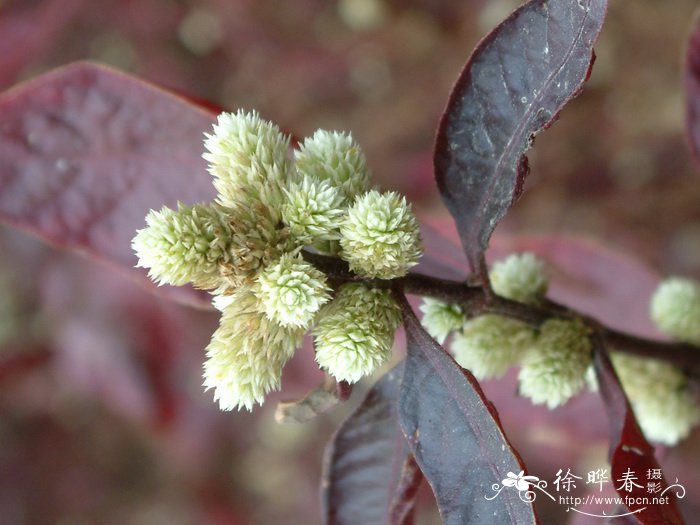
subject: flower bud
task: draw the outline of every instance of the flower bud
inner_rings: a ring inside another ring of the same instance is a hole
[[[534,344],[524,357],[519,376],[519,390],[521,394],[531,399],[534,404],[545,404],[551,409],[563,404],[581,390],[585,384],[585,374],[592,361],[592,346],[585,327],[581,322],[556,319],[552,319],[544,323]]]
[[[611,357],[616,371],[630,402],[641,429],[648,439],[666,445],[674,445],[689,435],[692,428],[700,422],[700,410],[688,385],[686,377],[678,367],[663,361],[617,353],[612,353]]]
[[[262,404],[267,393],[278,388],[280,384],[282,368],[302,342],[304,330],[294,329],[287,329],[270,320],[261,310],[258,300],[249,288],[239,288],[235,293],[233,299],[224,310],[220,322],[219,328],[215,331],[207,348],[207,360],[204,366],[204,387],[215,390],[214,397],[222,410],[240,409],[244,407],[251,411],[254,404]]]
[[[319,315],[319,322],[313,331],[316,349],[316,362],[338,380],[353,383],[372,373],[387,360],[390,355],[395,331],[400,322],[400,309],[387,290],[374,289],[361,284],[347,284],[341,287],[333,301],[323,308]]]
[[[262,119],[256,111],[248,113],[240,110],[235,113],[221,113],[213,127],[213,133],[206,135],[205,146],[208,151],[203,156],[209,163],[209,171],[214,177],[214,185],[218,193],[217,200],[220,204],[231,207],[238,201],[258,200],[275,209],[281,206],[282,200],[281,186],[289,176],[292,168],[291,160],[288,155],[289,145],[289,137],[284,135],[275,124]]]
[[[349,133],[345,133],[317,130],[312,137],[306,138],[295,153],[296,169],[302,175],[309,176],[318,180],[329,180],[331,186],[338,188],[346,206],[350,204],[356,196],[366,192],[370,189],[370,176],[366,164],[365,157],[360,148]]]
[[[421,320],[422,324],[430,335],[436,339],[438,343],[442,344],[451,331],[459,330],[465,322],[465,318],[460,307],[454,304],[450,304],[431,298],[425,297],[419,308],[424,314]]]
[[[326,278],[323,273],[299,256],[284,254],[279,261],[264,269],[257,278],[258,285],[256,293],[261,302],[264,311],[269,319],[283,326],[308,329],[316,313],[330,298],[329,289],[326,283]]]
[[[389,279],[403,276],[415,265],[422,254],[422,247],[418,223],[406,200],[393,191],[383,194],[373,190],[358,198],[350,208],[341,225],[341,234],[342,258],[348,261],[351,269],[363,277]]]
[[[164,207],[159,211],[151,210],[146,218],[147,227],[138,231],[132,242],[132,246],[139,260],[137,266],[149,268],[149,276],[159,284],[183,285],[189,282],[200,288],[209,289],[216,288],[220,283],[218,266],[229,259],[228,250],[232,234],[226,219],[218,207],[202,205],[189,206],[179,203],[177,211]]]
[[[343,199],[338,189],[332,185],[329,180],[319,180],[305,175],[299,183],[290,183],[285,191],[286,200],[282,208],[282,220],[290,229],[291,234],[299,245],[307,245],[322,241],[340,239],[339,228],[341,218],[344,212],[341,208]]]
[[[515,301],[530,304],[535,304],[542,300],[546,293],[548,285],[548,278],[546,274],[543,261],[537,258],[534,254],[528,252],[519,254],[511,254],[505,260],[496,262],[490,272],[490,279],[493,290],[499,295]]]
[[[665,280],[658,286],[651,299],[650,311],[652,319],[658,328],[668,335],[678,340],[694,344],[700,346],[700,284],[692,279],[673,277]]]
[[[496,378],[503,376],[510,366],[514,365],[532,344],[534,337],[533,331],[523,323],[497,315],[488,314],[469,320],[465,323],[462,331],[456,334],[451,345],[450,349],[459,365],[469,370],[478,380]]]

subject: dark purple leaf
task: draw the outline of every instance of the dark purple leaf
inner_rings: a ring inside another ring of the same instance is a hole
[[[485,397],[475,378],[467,371],[462,369],[425,331],[404,298],[404,319],[408,348],[399,404],[399,420],[415,459],[432,488],[445,524],[534,524],[538,522],[531,503],[524,502],[515,488],[504,489],[496,498],[486,500],[510,473],[517,474],[525,469],[523,462],[507,440],[494,407]]]
[[[418,471],[411,468],[408,446],[398,425],[396,409],[403,365],[399,365],[379,380],[361,404],[337,430],[325,452],[322,491],[324,522],[328,525],[384,525],[388,524],[405,525],[412,523],[412,510],[416,489],[421,479]]]
[[[494,228],[520,194],[528,168],[526,153],[536,133],[551,125],[564,105],[580,91],[589,74],[593,55],[593,45],[600,31],[607,8],[607,0],[531,0],[516,11],[481,42],[468,61],[452,92],[438,130],[434,154],[436,179],[446,205],[454,217],[472,269],[476,270]]]
[[[700,12],[697,13],[694,19],[693,25],[687,46],[685,58],[684,76],[686,129],[690,148],[696,160],[700,162]]]
[[[136,259],[129,244],[137,229],[145,226],[145,216],[150,209],[176,205],[177,201],[188,203],[212,200],[214,192],[203,158],[203,132],[211,126],[214,115],[168,92],[106,67],[89,63],[78,63],[42,76],[0,95],[0,112],[3,116],[0,131],[0,220],[32,233],[53,244],[105,260],[142,283],[152,287],[143,270],[134,270]],[[174,299],[197,305],[206,304],[206,295],[188,288],[161,287],[162,291]]]
[[[611,466],[611,480],[620,496],[635,498],[649,498],[645,484],[637,481],[641,487],[634,486],[624,487],[620,480],[629,468],[636,476],[639,481],[649,469],[661,469],[654,455],[654,449],[646,440],[639,428],[632,410],[608,356],[599,343],[595,355],[595,367],[601,395],[607,412],[610,428],[610,443],[609,458]],[[676,506],[676,497],[673,487],[664,494],[669,496],[669,504],[658,505],[633,503],[626,506],[633,513],[642,525],[682,525],[684,522]],[[660,480],[664,489],[669,487],[665,480]],[[624,490],[631,487],[630,491]]]

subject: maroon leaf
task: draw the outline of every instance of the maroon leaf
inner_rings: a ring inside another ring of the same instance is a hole
[[[601,395],[607,412],[610,428],[610,445],[609,456],[611,467],[611,478],[619,495],[623,497],[650,499],[644,483],[640,481],[649,469],[661,469],[654,455],[654,449],[646,440],[639,428],[632,410],[609,358],[599,342],[595,354],[595,367]],[[663,494],[669,497],[669,503],[661,505],[634,503],[634,499],[625,499],[627,507],[643,525],[682,525],[684,522],[676,506],[676,494],[673,487]],[[622,480],[628,469],[636,476],[638,485],[625,485]],[[664,490],[669,486],[663,478],[661,482]]]
[[[685,58],[684,76],[685,102],[686,130],[690,148],[696,160],[700,162],[700,12],[698,12],[694,18],[693,27],[688,41]]]
[[[592,47],[600,31],[607,7],[607,0],[531,0],[516,11],[481,42],[468,61],[453,90],[438,129],[434,154],[436,179],[446,205],[454,217],[472,269],[476,270],[494,228],[520,193],[528,168],[526,153],[536,133],[551,125],[566,102],[579,93],[589,74],[593,55]]]
[[[327,525],[361,524],[366,525],[409,525],[412,521],[412,511],[416,489],[421,479],[419,472],[410,467],[408,446],[398,425],[396,408],[403,367],[402,363],[380,379],[360,405],[338,429],[326,449],[323,468],[322,497],[324,521]]]
[[[468,371],[464,370],[425,332],[407,302],[403,298],[404,321],[407,337],[408,349],[399,403],[399,420],[412,452],[421,470],[433,489],[445,525],[494,523],[503,524],[533,524],[538,523],[532,504],[520,499],[518,491],[514,488],[503,489],[495,498],[494,493],[510,473],[517,474],[525,469],[524,464],[505,436],[494,407],[485,397],[477,381]]]
[[[144,271],[132,268],[137,262],[129,244],[137,229],[145,225],[145,216],[150,209],[176,205],[177,201],[188,203],[211,200],[214,192],[202,155],[203,132],[211,126],[214,115],[170,93],[114,70],[92,63],[78,63],[42,76],[0,95],[0,112],[3,116],[0,132],[0,220],[32,233],[53,244],[111,262],[124,273],[151,287]],[[197,305],[206,304],[206,295],[188,288],[162,287],[162,291],[174,299]]]

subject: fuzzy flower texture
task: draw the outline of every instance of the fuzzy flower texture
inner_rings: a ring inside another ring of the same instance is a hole
[[[585,388],[587,381],[592,388],[596,386],[592,360],[592,349],[587,328],[578,320],[551,319],[535,330],[515,320],[492,314],[466,319],[460,307],[427,298],[421,306],[424,327],[441,343],[454,331],[450,348],[457,362],[480,379],[500,378],[512,365],[520,364],[518,392],[532,401],[552,409],[562,405]],[[647,438],[658,443],[673,445],[689,435],[693,428],[700,423],[700,409],[687,378],[679,367],[659,360],[613,353],[612,359],[624,389],[629,398],[640,426]],[[650,316],[660,330],[677,340],[700,346],[700,284],[690,279],[673,277],[662,282],[650,300]],[[536,304],[544,298],[548,285],[544,263],[531,253],[511,254],[504,260],[496,262],[490,270],[491,283],[496,294],[527,304]]]
[[[373,189],[363,153],[350,134],[319,130],[290,154],[290,138],[253,111],[220,114],[211,134],[206,135],[204,156],[217,193],[216,201],[150,211],[144,229],[139,230],[131,243],[141,266],[149,269],[149,276],[159,284],[182,285],[188,283],[212,293],[214,305],[222,312],[220,324],[208,346],[203,385],[214,390],[214,396],[223,410],[245,407],[249,410],[280,384],[282,368],[302,342],[304,334],[311,329],[315,338],[317,363],[337,379],[354,382],[370,374],[388,358],[400,317],[398,308],[388,291],[354,283],[332,290],[326,275],[304,259],[304,249],[343,258],[358,276],[388,280],[405,275],[423,253],[417,221],[405,199],[393,192],[381,193]]]

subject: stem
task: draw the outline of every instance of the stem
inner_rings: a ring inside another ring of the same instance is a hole
[[[408,294],[431,297],[460,306],[468,318],[486,314],[496,314],[519,320],[535,328],[539,328],[546,321],[553,318],[580,319],[604,341],[607,348],[617,351],[671,362],[681,367],[691,376],[700,378],[700,349],[688,344],[656,341],[621,332],[605,326],[599,321],[567,307],[549,300],[537,305],[529,305],[510,300],[495,294],[491,291],[489,285],[476,285],[463,282],[448,280],[412,272],[403,277],[391,280],[371,279],[364,279],[351,272],[346,262],[338,258],[309,252],[303,252],[303,257],[326,274],[333,285],[337,286],[349,282],[361,282],[377,288],[392,288]]]

